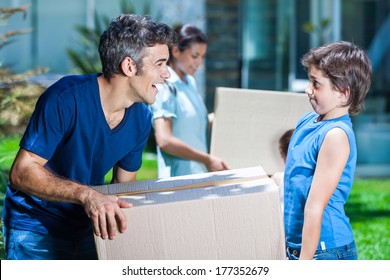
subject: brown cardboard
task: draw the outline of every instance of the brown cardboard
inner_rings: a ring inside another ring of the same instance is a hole
[[[269,175],[273,174],[284,169],[284,164],[280,155],[278,147],[278,140],[286,130],[294,128],[300,118],[306,113],[312,110],[306,94],[299,93],[243,89],[229,88],[216,88],[215,113],[215,117],[212,130],[211,144],[210,153],[221,158],[228,164],[230,168],[243,168],[253,166],[261,165]]]
[[[122,198],[132,203],[134,208],[123,209],[128,219],[128,228],[125,233],[120,234],[113,240],[103,240],[95,235],[95,241],[99,259],[126,260],[134,259],[181,260],[200,259],[204,260],[251,259],[277,260],[285,258],[283,221],[280,208],[278,188],[272,179],[267,176],[263,168],[259,166],[255,167],[154,180],[138,181],[133,183],[98,186],[94,188],[101,192],[111,194],[126,193]],[[134,190],[133,194],[127,193]]]

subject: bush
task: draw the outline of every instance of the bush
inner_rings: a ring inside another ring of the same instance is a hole
[[[11,71],[7,66],[0,62],[0,136],[12,134],[20,134],[23,130],[34,108],[38,96],[42,93],[43,89],[41,86],[30,82],[29,78],[35,75],[47,72],[48,70],[44,68],[38,68],[21,74],[17,74]],[[5,21],[13,15],[20,12],[26,14],[27,10],[30,6],[22,6],[15,8],[0,8],[0,20]],[[12,42],[10,39],[14,36],[31,32],[31,30],[20,30],[16,31],[11,31],[4,34],[0,35],[0,50]]]

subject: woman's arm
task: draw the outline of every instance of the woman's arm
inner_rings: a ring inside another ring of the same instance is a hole
[[[123,169],[118,166],[114,166],[113,171],[113,175],[111,183],[121,183],[134,182],[136,179],[136,172],[130,172]]]
[[[208,123],[209,127],[213,127],[212,126],[214,122],[215,117],[215,113],[209,113],[208,116]]]
[[[197,150],[188,145],[184,142],[179,139],[172,134],[172,118],[156,118],[154,124],[156,140],[157,145],[165,152],[180,158],[201,162],[206,166],[209,171],[217,171],[224,170],[228,169],[227,165],[219,158]]]

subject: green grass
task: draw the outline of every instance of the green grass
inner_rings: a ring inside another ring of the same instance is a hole
[[[20,139],[19,137],[9,137],[11,138],[6,138],[0,139],[0,193],[0,198],[3,198],[4,193],[7,181],[8,181],[8,175],[10,167],[11,166],[14,159],[18,150],[18,146]],[[2,199],[1,201],[1,206],[2,204]]]
[[[351,220],[356,242],[359,252],[359,259],[364,260],[390,260],[390,178],[386,179],[368,179],[356,178],[354,184],[350,197],[346,206],[346,211]],[[4,193],[10,167],[18,149],[19,137],[8,138],[0,139],[0,181],[0,212],[3,206]],[[157,163],[154,154],[144,153],[143,158],[143,164],[137,175],[137,180],[143,180],[152,179],[157,177]],[[4,259],[4,253],[3,238],[0,233],[0,259]],[[111,180],[111,171],[106,177],[106,184]]]
[[[19,137],[10,137],[6,138],[1,138],[0,141],[0,212],[2,212],[4,201],[6,186],[8,179],[9,170],[15,157],[18,150],[18,146],[20,139]],[[2,231],[0,233],[0,260],[4,259],[5,254],[4,253],[4,247]],[[1,217],[0,220],[1,222]],[[1,223],[0,226],[1,228]]]
[[[142,167],[137,171],[137,175],[136,180],[144,180],[153,179],[157,178],[158,174],[157,169],[157,161],[156,156],[155,154],[147,152],[143,154]],[[112,176],[112,170],[110,170],[105,177],[105,183],[108,184],[110,183]]]
[[[359,251],[359,259],[370,260],[390,260],[390,179],[356,179],[349,199],[346,207],[346,211],[350,219],[355,236],[355,240]]]

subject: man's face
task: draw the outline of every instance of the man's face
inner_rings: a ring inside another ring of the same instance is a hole
[[[164,82],[166,78],[167,80],[170,76],[169,70],[167,68],[167,63],[169,56],[168,45],[158,45],[151,47],[146,48],[145,53],[143,60],[143,66],[141,70],[139,75],[134,76],[130,81],[133,92],[135,98],[135,102],[144,102],[148,104],[154,103],[158,92],[156,85],[165,83]]]

